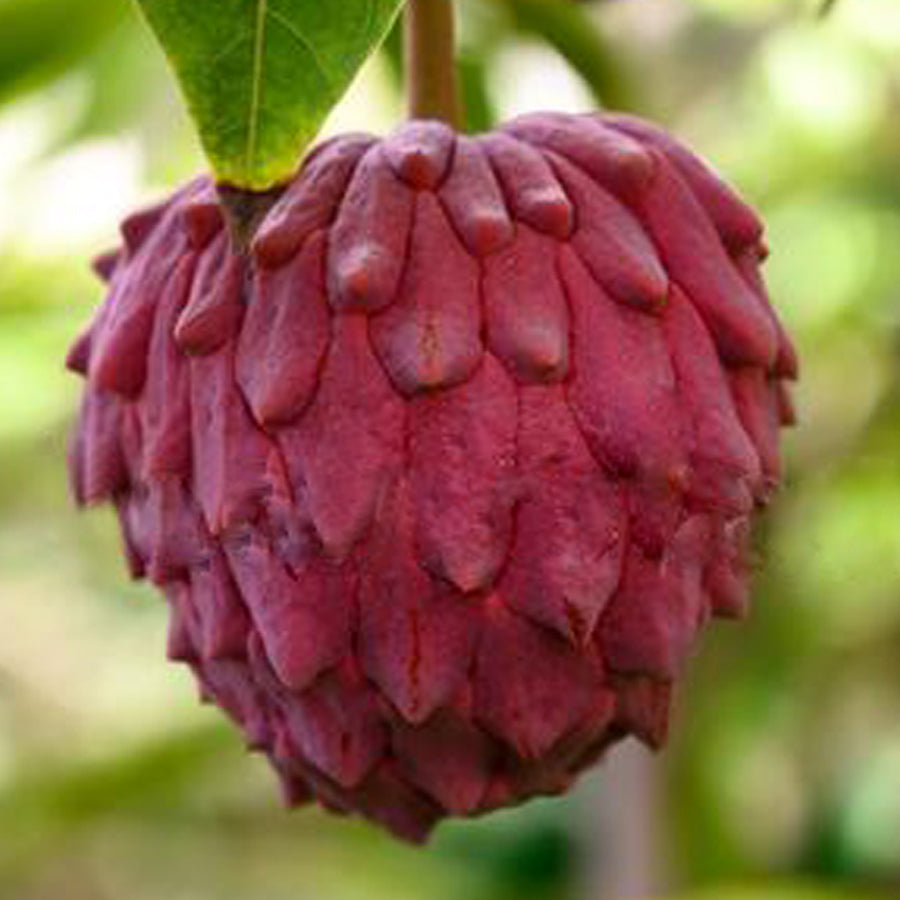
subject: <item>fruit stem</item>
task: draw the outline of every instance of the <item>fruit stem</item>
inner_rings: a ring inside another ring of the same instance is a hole
[[[233,252],[246,256],[256,229],[270,208],[279,199],[285,188],[282,184],[266,191],[253,191],[234,187],[227,184],[221,183],[216,186],[218,198],[224,215],[231,242]]]
[[[405,15],[405,55],[410,116],[414,118],[439,119],[457,130],[460,126],[462,114],[455,57],[455,25],[453,0],[408,0]]]

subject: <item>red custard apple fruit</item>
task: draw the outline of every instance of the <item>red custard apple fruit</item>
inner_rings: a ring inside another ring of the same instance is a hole
[[[541,113],[518,118],[492,134],[467,138],[434,121],[411,121],[387,139],[350,134],[321,144],[264,218],[246,255],[232,251],[213,183],[200,177],[160,205],[124,220],[122,248],[97,261],[109,294],[68,359],[88,383],[69,457],[77,502],[116,504],[132,573],[160,586],[170,605],[169,656],[191,666],[206,698],[222,707],[277,770],[291,805],[315,798],[330,809],[367,816],[407,839],[420,840],[445,815],[471,815],[564,790],[613,743],[630,734],[656,748],[664,741],[672,687],[700,629],[711,616],[740,617],[747,605],[748,537],[754,512],[768,501],[780,478],[778,432],[793,416],[785,382],[796,377],[796,356],[767,299],[758,268],[766,253],[759,218],[694,155],[656,127],[630,117]]]

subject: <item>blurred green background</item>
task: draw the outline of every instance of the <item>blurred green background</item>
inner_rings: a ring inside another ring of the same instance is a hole
[[[110,513],[75,514],[68,499],[62,459],[79,386],[60,364],[67,345],[100,297],[86,261],[115,241],[118,217],[203,166],[160,53],[127,0],[0,0],[0,617],[0,900],[584,900],[667,897],[713,900],[811,900],[900,897],[900,1],[840,0],[827,18],[816,17],[818,3],[783,0],[461,0],[462,65],[472,128],[527,109],[621,106],[659,118],[715,162],[766,215],[773,254],[767,269],[771,289],[799,344],[805,368],[797,396],[802,426],[788,437],[789,484],[760,529],[754,611],[749,623],[712,628],[680,694],[671,750],[658,759],[626,747],[567,799],[536,803],[477,822],[444,825],[426,850],[407,850],[363,824],[340,822],[314,810],[285,814],[263,763],[247,754],[214,709],[199,706],[188,674],[164,662],[164,607],[147,587],[126,582]],[[327,127],[387,130],[403,115],[396,39],[370,63]]]

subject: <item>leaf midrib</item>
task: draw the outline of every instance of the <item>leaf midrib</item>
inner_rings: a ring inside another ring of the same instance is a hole
[[[268,21],[270,20],[281,25],[309,57],[327,87],[331,89],[332,79],[311,43],[285,16],[269,5],[269,0],[259,0],[256,11],[251,41],[252,45],[252,74],[250,104],[247,127],[247,144],[244,157],[246,170],[251,172],[255,164],[259,138],[259,127],[262,105],[264,85],[264,64]],[[372,5],[370,2],[368,8],[371,16]]]
[[[245,156],[245,167],[248,172],[252,172],[255,160],[256,146],[258,138],[258,124],[262,90],[266,23],[268,8],[268,0],[259,0],[255,20],[255,31],[253,39],[253,51],[251,93],[249,117],[247,132],[247,146]]]

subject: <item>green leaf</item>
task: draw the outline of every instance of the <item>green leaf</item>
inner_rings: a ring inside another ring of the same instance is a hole
[[[384,37],[405,0],[137,0],[176,72],[217,179],[239,188],[262,191],[291,176],[301,155],[366,58]]]

